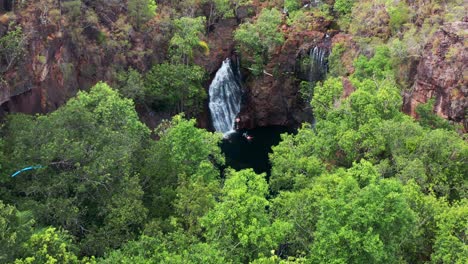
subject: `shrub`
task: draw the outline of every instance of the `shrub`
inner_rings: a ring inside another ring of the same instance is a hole
[[[341,14],[346,14],[350,13],[354,4],[354,0],[336,0],[333,7],[335,11],[339,12]]]
[[[284,35],[278,29],[282,21],[282,17],[281,12],[276,9],[263,9],[255,23],[248,23],[243,24],[235,31],[234,38],[238,43],[238,47],[242,52],[250,57],[250,64],[254,74],[258,75],[262,71],[258,69],[263,69],[263,65],[268,61],[268,58],[276,47],[284,42]]]
[[[401,1],[396,5],[392,5],[387,7],[387,12],[389,13],[390,19],[390,26],[394,32],[398,31],[401,27],[401,26],[409,21],[410,17],[410,10],[406,3],[402,1]]]
[[[25,39],[26,39],[20,26],[16,26],[13,30],[10,30],[7,34],[0,38],[0,72],[4,72],[7,71],[20,59],[24,52]],[[12,28],[14,24],[10,23],[10,28]]]
[[[338,43],[333,46],[333,47],[328,59],[329,72],[330,76],[334,77],[343,76],[347,74],[347,71],[341,60],[341,58],[346,49],[344,43]]]
[[[128,3],[128,12],[137,29],[140,29],[141,25],[149,20],[153,17],[155,16],[155,14],[157,6],[154,0],[129,0]]]
[[[297,0],[284,0],[284,8],[289,12],[295,11],[298,10],[301,6],[301,1]]]
[[[180,113],[184,112],[189,116],[194,116],[201,110],[203,101],[207,97],[201,82],[205,79],[205,71],[200,67],[195,65],[173,64],[164,63],[154,66],[146,75],[146,85],[145,99],[154,107],[158,109]]]

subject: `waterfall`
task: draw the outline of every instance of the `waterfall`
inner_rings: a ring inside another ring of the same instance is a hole
[[[322,5],[322,1],[320,0],[310,0],[310,2],[304,5],[303,8],[307,8],[311,6],[314,7],[318,7],[321,3]]]
[[[215,130],[221,132],[225,135],[234,130],[235,119],[240,110],[241,99],[242,93],[240,81],[240,74],[239,69],[233,69],[230,59],[226,59],[222,64],[221,68],[217,72],[209,88],[209,97],[210,99],[209,106],[213,123]]]
[[[299,58],[300,66],[299,70],[297,73],[299,79],[304,81],[301,85],[300,89],[301,95],[304,100],[309,103],[312,99],[313,94],[313,90],[317,82],[322,81],[325,79],[328,68],[328,60],[329,48],[322,46],[315,46],[306,52],[302,53]],[[329,38],[327,36],[326,40]]]
[[[309,82],[313,82],[314,83],[321,80],[325,79],[325,77],[327,70],[327,60],[328,50],[325,48],[319,47],[317,46],[312,49],[311,49],[309,53],[310,63],[310,69],[308,79]]]

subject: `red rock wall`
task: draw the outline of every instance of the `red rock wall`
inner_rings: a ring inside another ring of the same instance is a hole
[[[468,47],[466,43],[465,35],[468,29],[468,22],[456,22],[446,24],[428,41],[417,69],[417,75],[412,90],[405,95],[404,111],[409,114],[416,117],[415,108],[422,103],[426,103],[430,98],[435,98],[436,103],[433,111],[440,116],[458,123],[462,123],[467,131],[468,125],[466,117],[468,106],[468,89],[467,85],[468,81],[468,73],[467,69],[468,61]]]
[[[302,53],[308,54],[309,50],[318,45],[330,45],[325,33],[317,31],[310,31],[294,32],[286,32],[287,39],[281,48],[273,55],[271,60],[265,68],[265,73],[258,77],[248,78],[246,84],[246,94],[243,106],[239,115],[240,119],[239,128],[251,129],[257,127],[277,125],[292,127],[298,127],[303,122],[312,122],[312,114],[310,105],[302,100],[299,91],[300,80],[296,78],[297,64],[298,59]]]

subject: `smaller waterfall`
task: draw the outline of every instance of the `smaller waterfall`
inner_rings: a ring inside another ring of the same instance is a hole
[[[234,130],[235,118],[239,112],[240,108],[242,93],[240,81],[240,74],[239,69],[233,69],[230,59],[226,59],[222,64],[221,68],[217,72],[209,88],[209,95],[210,99],[209,106],[213,123],[215,130],[227,134]]]
[[[327,47],[319,46],[315,46],[306,52],[304,51],[299,57],[299,69],[297,73],[298,78],[303,81],[300,87],[300,91],[302,98],[307,102],[311,102],[313,94],[313,90],[317,82],[324,80],[326,76],[328,68],[328,60],[329,50]]]
[[[326,48],[322,48],[317,46],[310,50],[309,54],[310,62],[310,69],[308,79],[309,82],[313,82],[320,81],[324,79],[327,71],[327,61],[328,51]]]

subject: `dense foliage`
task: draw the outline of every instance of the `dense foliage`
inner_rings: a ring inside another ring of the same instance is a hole
[[[284,39],[282,32],[280,32],[278,28],[282,20],[280,11],[274,9],[263,9],[258,18],[254,24],[248,23],[243,24],[235,31],[234,38],[239,42],[239,49],[249,57],[247,63],[251,64],[250,69],[254,75],[259,75],[262,73],[264,65],[267,63],[274,49],[283,43]]]
[[[0,37],[0,74],[6,71],[16,63],[20,58],[23,54],[23,51],[26,39],[24,35],[21,27],[17,26],[13,28],[14,24],[9,24],[11,30],[7,32],[4,36]]]
[[[145,91],[145,96],[147,101],[154,106],[155,109],[167,109],[177,113],[184,112],[192,116],[200,111],[203,105],[203,100],[207,97],[202,84],[205,78],[205,73],[203,69],[196,65],[190,66],[182,64],[169,64],[165,63],[156,65],[146,74]]]
[[[95,30],[87,36],[105,49],[105,55],[125,54],[135,59],[132,67],[112,65],[113,84],[99,82],[87,91],[82,91],[53,113],[38,115],[9,114],[0,129],[0,263],[331,263],[465,263],[468,258],[467,228],[468,218],[468,146],[465,135],[456,127],[432,112],[433,100],[417,107],[418,121],[402,113],[402,91],[408,88],[407,66],[421,56],[422,45],[442,22],[459,20],[465,13],[459,7],[462,1],[417,0],[413,1],[364,0],[310,1],[310,7],[302,7],[303,1],[188,0],[68,1],[42,1],[43,6],[54,6],[49,10],[37,10],[49,26],[53,21],[70,25],[70,35],[78,54],[87,41],[82,32]],[[330,21],[330,28],[352,34],[356,51],[345,41],[334,43],[330,57],[328,77],[314,86],[306,83],[316,123],[303,125],[295,134],[284,134],[280,143],[270,153],[271,173],[257,174],[251,169],[236,171],[227,167],[220,146],[222,135],[197,128],[195,119],[204,107],[206,73],[195,60],[211,55],[206,33],[217,20],[235,18],[252,4],[258,5],[257,14],[237,20],[240,24],[232,36],[242,57],[242,66],[251,78],[259,78],[275,53],[288,40],[286,32],[311,30],[317,21]],[[21,27],[10,24],[7,32],[0,39],[0,74],[16,64],[28,37]],[[153,50],[130,50],[132,33],[138,41],[163,39],[164,58],[150,67],[137,67]],[[140,121],[135,105],[174,116],[152,130]],[[99,31],[102,20],[112,24],[112,32]],[[115,17],[114,10],[125,10],[126,16]],[[16,8],[25,8],[28,1],[21,1]]]
[[[279,262],[269,251],[290,262],[325,263],[394,263],[398,262],[421,263],[431,258],[437,263],[460,263],[466,258],[467,246],[463,241],[468,218],[466,203],[466,177],[468,157],[468,145],[453,130],[424,127],[398,111],[401,100],[394,83],[386,77],[376,82],[356,76],[355,85],[357,89],[347,100],[337,97],[341,84],[331,77],[323,86],[316,87],[318,121],[315,129],[305,126],[295,135],[286,135],[271,155],[272,173],[269,181],[251,170],[235,171],[219,171],[224,162],[218,144],[220,137],[195,127],[195,123],[178,116],[158,128],[159,141],[150,140],[148,130],[138,119],[131,100],[122,98],[106,84],[99,83],[88,92],[82,92],[56,112],[43,116],[11,115],[3,129],[2,156],[2,169],[9,174],[25,166],[40,165],[44,167],[11,177],[3,174],[0,206],[3,248],[0,255],[3,261],[21,263],[42,263],[53,260],[62,263],[94,262],[111,263],[158,262],[183,263],[256,262]],[[101,258],[82,258],[94,255]]]

